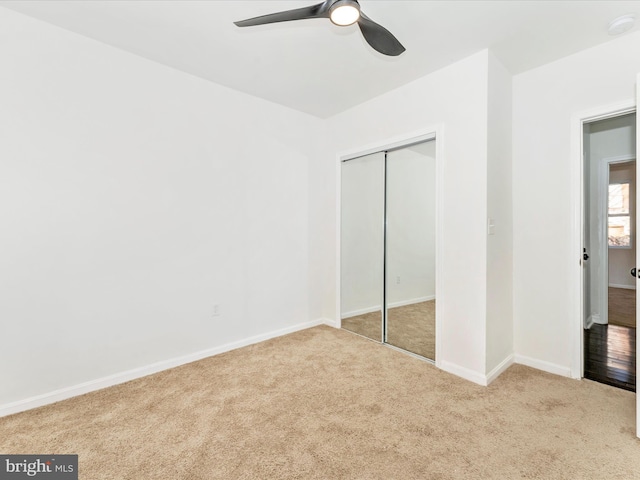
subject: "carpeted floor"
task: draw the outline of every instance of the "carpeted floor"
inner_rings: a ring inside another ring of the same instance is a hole
[[[443,372],[428,363],[336,328],[316,327],[28,412],[0,419],[0,453],[79,453],[81,480],[116,479],[428,479],[640,479],[640,442],[635,436],[635,396],[630,392],[587,381],[577,381],[540,372],[524,366],[513,366],[488,387],[481,387]]]
[[[413,304],[389,309],[387,323],[387,343],[435,361],[435,300]],[[342,319],[342,327],[346,329],[377,341],[381,341],[381,312],[375,312]]]
[[[608,324],[615,325],[636,328],[636,290],[609,287],[608,292]]]

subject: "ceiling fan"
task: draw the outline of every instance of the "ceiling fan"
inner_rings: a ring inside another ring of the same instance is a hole
[[[238,27],[243,27],[298,20],[317,18],[328,18],[335,24],[339,26],[347,26],[357,22],[363,36],[369,45],[380,53],[390,56],[397,56],[405,51],[404,46],[386,29],[369,18],[360,10],[360,6],[357,0],[326,0],[319,4],[256,17],[240,21],[234,22]]]

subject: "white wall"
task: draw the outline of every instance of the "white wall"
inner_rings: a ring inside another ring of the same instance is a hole
[[[572,308],[573,274],[578,267],[580,254],[571,243],[574,221],[572,206],[572,174],[571,139],[572,117],[584,111],[633,100],[635,96],[636,73],[640,71],[640,31],[513,77],[513,124],[514,284],[515,350],[519,360],[556,373],[569,375],[575,353],[571,340],[575,335],[575,313]]]
[[[509,366],[504,360],[513,357],[513,255],[512,150],[512,76],[491,52],[489,56],[488,113],[487,213],[493,226],[491,235],[487,236],[487,330],[486,335],[487,347],[486,370],[498,375],[498,370]]]
[[[387,203],[386,208],[387,218],[386,261],[387,285],[386,298],[388,307],[406,305],[435,298],[436,288],[435,274],[436,238],[436,187],[435,140],[416,146],[388,152],[386,179],[387,177]]]
[[[0,405],[167,359],[296,326],[309,320],[308,162],[314,155],[313,133],[322,127],[316,119],[199,79],[4,9],[0,9],[0,65],[0,225],[0,320]],[[213,304],[220,304],[220,316],[212,318]]]
[[[320,275],[314,285],[322,299],[322,316],[337,319],[336,306],[336,272],[337,180],[337,154],[341,152],[358,151],[381,144],[385,141],[442,124],[444,134],[436,142],[442,142],[444,161],[442,256],[442,294],[438,293],[438,300],[444,304],[439,358],[443,367],[481,381],[485,371],[486,264],[487,90],[488,52],[484,51],[327,120],[327,140],[320,153],[322,160],[311,166],[311,174],[315,180],[311,186],[312,226],[311,236],[315,237],[311,268]]]

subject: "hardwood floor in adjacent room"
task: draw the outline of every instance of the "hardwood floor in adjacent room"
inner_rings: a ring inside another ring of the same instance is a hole
[[[636,329],[617,325],[606,325],[594,324],[590,329],[586,329],[584,333],[584,378],[636,392]]]
[[[584,335],[584,377],[595,381],[636,392],[636,290],[610,287],[608,293],[608,325],[594,324],[590,329],[586,329]]]
[[[636,327],[636,290],[632,289],[628,289],[609,287],[608,292],[608,323],[611,325],[616,325],[630,327]]]

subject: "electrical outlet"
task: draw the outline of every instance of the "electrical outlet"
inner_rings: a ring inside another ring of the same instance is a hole
[[[401,278],[402,277],[398,276],[396,278],[396,284],[400,284],[401,282]]]
[[[218,304],[214,304],[216,305],[213,305],[213,309],[212,316],[219,316],[220,314],[220,307]]]

